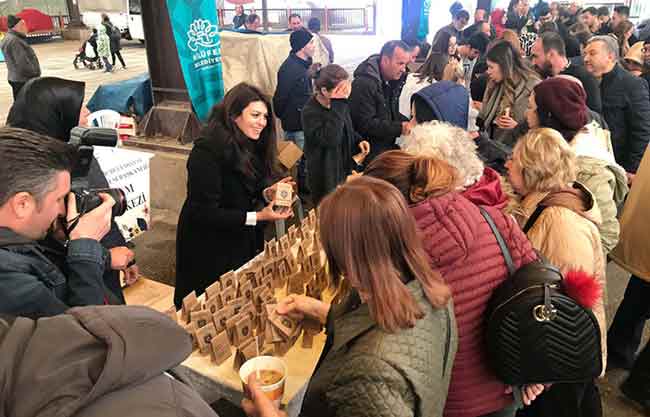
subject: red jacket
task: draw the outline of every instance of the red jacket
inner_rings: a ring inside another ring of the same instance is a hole
[[[432,262],[432,266],[440,271],[452,291],[459,336],[459,344],[452,372],[451,382],[444,413],[444,417],[475,417],[500,410],[512,402],[512,394],[504,394],[506,386],[500,382],[489,368],[484,341],[484,313],[492,291],[507,278],[507,269],[497,241],[476,205],[458,193],[450,193],[441,197],[431,199],[410,207],[423,234],[424,246]],[[517,268],[537,259],[533,248],[513,218],[492,207],[486,207],[507,243]]]

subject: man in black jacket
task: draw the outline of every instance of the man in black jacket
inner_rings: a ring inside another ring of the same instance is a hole
[[[26,24],[21,18],[13,15],[9,15],[7,21],[9,30],[0,45],[1,49],[6,61],[8,81],[12,88],[14,100],[15,100],[23,86],[31,79],[40,77],[41,73],[40,65],[37,57],[34,51],[27,41],[26,35],[28,31]]]
[[[372,55],[355,69],[350,98],[350,111],[355,130],[363,137],[367,137],[371,147],[371,151],[365,162],[368,163],[382,152],[396,148],[395,141],[401,135],[408,134],[412,126],[399,112],[399,99],[404,83],[406,72],[406,66],[410,59],[409,48],[403,41],[390,41],[384,45],[379,55]]]
[[[0,238],[0,314],[32,317],[49,316],[64,313],[70,306],[99,305],[106,303],[107,291],[103,283],[103,275],[106,265],[110,263],[110,255],[98,241],[110,230],[112,206],[116,203],[107,194],[99,194],[103,201],[99,207],[80,217],[77,212],[74,195],[70,194],[70,173],[77,155],[74,147],[63,142],[27,130],[12,128],[0,128]],[[65,262],[61,270],[48,258],[48,250],[37,243],[53,230],[61,230],[59,219],[66,216],[69,224],[77,223],[72,229],[68,226],[68,239],[66,246]]]
[[[628,179],[631,184],[650,139],[650,101],[647,83],[642,78],[636,77],[624,70],[618,62],[618,52],[619,48],[615,38],[608,36],[597,36],[590,39],[585,50],[585,68],[593,75],[601,80],[600,86],[603,114],[609,126],[616,160],[628,172]]]
[[[274,112],[281,121],[282,127],[285,133],[285,138],[295,143],[300,149],[304,151],[304,134],[301,117],[303,107],[312,95],[312,85],[309,70],[312,64],[312,59],[316,45],[313,39],[313,35],[304,29],[300,29],[291,33],[290,37],[291,51],[288,57],[281,66],[278,72],[278,83],[273,99]],[[306,181],[306,168],[303,156],[299,162],[298,175],[298,180],[301,190],[305,190],[307,186]]]
[[[582,66],[572,64],[566,56],[565,46],[564,42],[559,34],[551,32],[547,32],[537,38],[532,48],[531,60],[540,74],[545,78],[560,75],[569,75],[579,79],[587,95],[587,104],[589,108],[597,113],[602,113],[602,107],[599,84],[595,77],[591,74]]]

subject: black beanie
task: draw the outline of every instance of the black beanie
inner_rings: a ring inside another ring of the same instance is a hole
[[[305,47],[312,39],[313,35],[304,29],[300,29],[291,33],[290,37],[291,53],[295,53],[299,51]]]
[[[9,29],[13,29],[22,19],[20,17],[13,15],[8,15],[7,22],[8,27]]]

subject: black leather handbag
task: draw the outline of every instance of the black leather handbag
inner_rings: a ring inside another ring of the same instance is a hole
[[[595,315],[562,292],[562,273],[543,258],[515,270],[511,255],[503,238],[489,214],[481,207],[481,213],[488,223],[499,244],[509,270],[509,278],[494,291],[488,304],[486,315],[488,357],[492,367],[499,379],[509,385],[520,385],[536,383],[565,383],[589,381],[599,376],[602,370],[600,329]]]

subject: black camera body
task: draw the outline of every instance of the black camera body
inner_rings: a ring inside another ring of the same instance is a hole
[[[71,174],[71,192],[75,195],[77,210],[80,216],[100,206],[103,202],[99,194],[104,193],[109,195],[115,200],[115,204],[112,209],[112,218],[121,216],[127,211],[127,203],[124,191],[117,188],[99,188],[91,189],[89,185],[88,176],[94,160],[93,155],[93,146],[100,146],[115,147],[118,142],[118,133],[115,129],[101,128],[92,128],[76,127],[71,130],[69,143],[77,148],[77,160],[74,168]],[[100,169],[97,165],[96,169]]]

